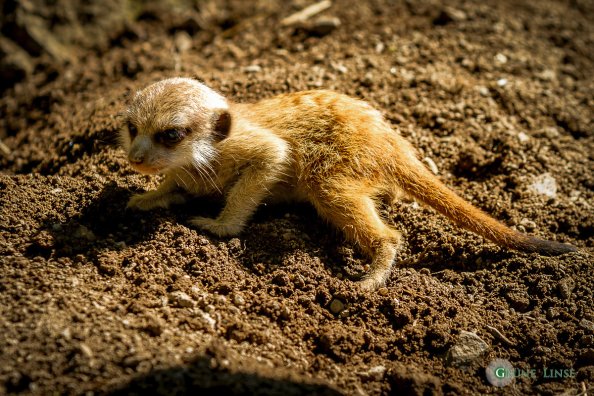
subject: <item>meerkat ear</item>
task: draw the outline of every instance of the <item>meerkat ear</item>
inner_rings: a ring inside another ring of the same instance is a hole
[[[215,134],[217,142],[224,139],[228,136],[231,127],[232,120],[229,111],[221,109],[215,112],[213,116],[213,130]]]

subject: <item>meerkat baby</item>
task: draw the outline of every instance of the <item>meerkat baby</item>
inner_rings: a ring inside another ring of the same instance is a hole
[[[387,199],[391,202],[404,193],[432,207],[459,225],[507,248],[549,255],[555,255],[577,250],[574,246],[536,238],[512,230],[464,200],[447,187],[418,160],[415,150],[369,103],[323,89],[281,95],[252,104],[234,103],[198,81],[186,78],[173,78],[157,82],[136,93],[127,110],[127,128],[122,129],[121,138],[132,167],[139,172],[166,176],[157,190],[133,196],[127,207],[145,210],[182,203],[187,195],[221,194],[226,203],[217,218],[193,217],[189,223],[219,236],[239,235],[259,205],[266,200],[293,200],[310,202],[321,217],[340,230],[370,257],[372,265],[359,284],[365,289],[375,289],[385,284],[396,256],[401,238],[400,233],[388,225],[378,212],[379,200]]]

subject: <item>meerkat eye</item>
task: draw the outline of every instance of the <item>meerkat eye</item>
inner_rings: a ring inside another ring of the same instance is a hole
[[[186,135],[185,131],[177,129],[168,129],[155,134],[155,140],[159,143],[164,145],[170,147],[180,142]]]
[[[131,123],[128,123],[128,129],[130,136],[132,139],[135,138],[138,133],[138,131],[136,127]]]

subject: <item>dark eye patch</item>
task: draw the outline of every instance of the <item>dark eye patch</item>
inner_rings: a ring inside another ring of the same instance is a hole
[[[137,136],[138,132],[137,128],[130,122],[128,122],[128,125],[127,125],[130,136],[133,139]]]
[[[162,144],[167,147],[171,147],[182,141],[187,134],[187,131],[180,129],[176,129],[170,128],[172,129],[167,129],[159,132],[155,134],[155,141],[160,144]]]

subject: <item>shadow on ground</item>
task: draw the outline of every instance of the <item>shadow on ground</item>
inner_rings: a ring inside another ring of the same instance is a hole
[[[307,383],[291,378],[270,378],[247,372],[232,372],[223,367],[225,360],[220,361],[203,355],[187,365],[179,366],[152,371],[148,374],[136,377],[127,383],[117,386],[103,393],[107,395],[144,395],[148,394],[167,395],[274,395],[283,394],[287,396],[296,395],[319,395],[336,396],[345,394],[325,384]]]

